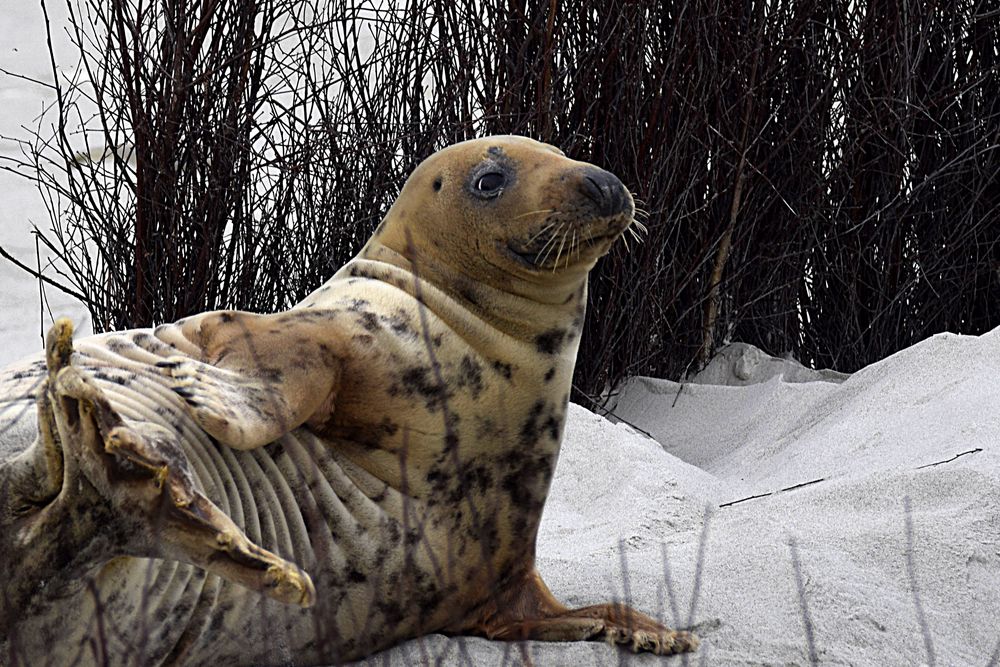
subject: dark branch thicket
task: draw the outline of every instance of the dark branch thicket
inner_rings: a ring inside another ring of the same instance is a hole
[[[1000,10],[994,2],[771,0],[766,2],[555,0],[405,0],[398,3],[297,0],[154,0],[72,0],[72,34],[82,49],[77,79],[60,79],[56,129],[27,145],[23,164],[49,195],[53,228],[42,237],[60,258],[61,284],[85,297],[98,329],[140,326],[220,307],[265,311],[286,308],[308,293],[354,253],[388,207],[409,170],[426,155],[453,141],[490,133],[520,133],[542,139],[617,173],[649,212],[649,235],[643,245],[617,248],[592,274],[590,313],[577,368],[577,390],[594,396],[631,373],[675,378],[696,367],[727,340],[742,340],[815,366],[853,371],[941,330],[978,334],[1000,324]]]

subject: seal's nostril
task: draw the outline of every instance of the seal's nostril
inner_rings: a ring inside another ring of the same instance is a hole
[[[589,170],[584,175],[580,183],[581,192],[597,205],[602,216],[610,216],[621,212],[625,207],[624,187],[617,177],[601,169],[594,168]]]
[[[603,210],[606,197],[606,193],[595,179],[589,175],[585,175],[581,185],[584,194]]]

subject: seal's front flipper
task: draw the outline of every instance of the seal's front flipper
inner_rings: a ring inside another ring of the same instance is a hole
[[[201,428],[219,442],[237,449],[252,449],[272,442],[302,422],[296,423],[294,411],[281,391],[281,384],[264,377],[226,370],[203,362],[178,356],[169,358],[157,366],[168,370],[173,380],[170,388],[185,401],[192,416]]]
[[[671,630],[647,616],[623,604],[615,603],[598,605],[577,609],[569,609],[557,601],[542,581],[536,570],[523,578],[520,584],[508,588],[480,610],[475,624],[462,630],[494,639],[514,640],[571,641],[596,640],[624,646],[635,652],[649,652],[659,655],[665,655],[693,651],[698,647],[699,642],[696,636],[688,632]]]
[[[46,462],[44,478],[59,476],[58,489],[48,491],[45,504],[28,505],[14,521],[10,533],[21,559],[48,560],[78,579],[91,568],[117,556],[157,557],[184,561],[286,603],[311,606],[316,594],[308,575],[293,564],[250,542],[244,533],[200,491],[186,455],[174,432],[149,422],[124,420],[88,375],[70,364],[72,325],[60,320],[47,337],[49,374],[39,404],[40,440],[33,458]],[[4,563],[4,569],[28,571],[18,563]],[[73,554],[72,564],[52,555]]]
[[[238,449],[250,449],[270,443],[307,421],[322,423],[331,413],[341,370],[340,358],[329,343],[332,328],[324,315],[302,310],[274,315],[260,315],[226,311],[208,314],[186,321],[183,327],[185,336],[200,348],[202,360],[179,356],[171,357],[159,364],[172,377],[172,388],[187,404],[193,417],[206,432],[220,442]]]

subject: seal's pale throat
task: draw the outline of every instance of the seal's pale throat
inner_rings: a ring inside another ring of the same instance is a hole
[[[633,197],[614,175],[522,137],[493,137],[456,144],[431,156],[415,170],[367,245],[320,288],[288,312],[266,315],[229,311],[207,312],[154,329],[119,332],[73,341],[70,322],[61,319],[48,335],[46,359],[30,361],[0,377],[0,411],[15,407],[35,414],[33,437],[12,442],[20,454],[0,463],[0,641],[24,664],[111,664],[137,659],[143,664],[323,664],[354,660],[424,633],[473,634],[501,640],[599,640],[661,655],[693,650],[698,641],[618,602],[570,609],[554,599],[535,569],[535,539],[559,453],[585,309],[587,274],[634,220]]]

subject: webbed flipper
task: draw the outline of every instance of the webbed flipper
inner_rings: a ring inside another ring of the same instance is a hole
[[[322,421],[331,414],[341,371],[341,362],[331,343],[331,326],[318,313],[295,311],[273,315],[220,311],[185,320],[182,331],[200,350],[201,360],[177,354],[157,364],[172,377],[171,389],[186,402],[192,416],[202,429],[219,442],[237,449],[250,449],[270,443],[309,420]]]
[[[671,655],[697,650],[699,639],[692,632],[670,629],[646,615],[622,603],[600,604],[572,610],[555,599],[536,571],[531,571],[518,581],[512,582],[481,609],[462,630],[493,639],[516,640],[569,641],[602,641],[627,648],[634,652],[648,652],[660,655]]]

